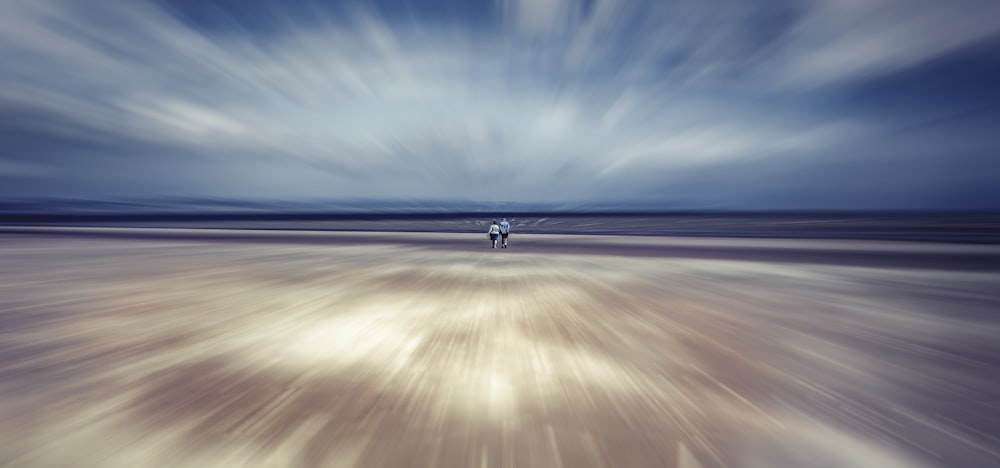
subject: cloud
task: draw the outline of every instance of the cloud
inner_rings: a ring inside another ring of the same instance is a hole
[[[809,87],[893,72],[930,61],[955,50],[1000,34],[1000,3],[987,0],[958,0],[946,2],[931,0],[812,0],[811,6],[781,42],[773,59],[764,66],[771,68],[779,82],[784,84]]]
[[[740,162],[793,157],[802,162],[830,154],[843,142],[881,131],[888,124],[823,105],[827,88],[920,64],[997,33],[993,4],[963,0],[964,10],[925,0],[901,1],[786,1],[652,2],[543,0],[504,1],[489,26],[465,23],[455,28],[435,27],[414,18],[388,19],[366,8],[321,12],[308,21],[282,16],[272,28],[216,29],[195,25],[149,1],[110,1],[98,7],[65,0],[5,0],[0,6],[0,108],[52,117],[48,125],[35,124],[34,133],[89,141],[153,169],[171,167],[178,189],[206,190],[200,178],[185,178],[165,149],[209,160],[211,165],[242,165],[239,181],[219,181],[237,187],[265,187],[272,193],[473,198],[480,196],[478,188],[501,179],[515,196],[535,199],[577,193],[600,198],[595,179],[610,192],[642,188],[626,177],[639,171],[667,176],[693,168],[720,168]],[[275,181],[273,168],[280,164],[287,175],[312,173],[299,181]],[[944,33],[939,38],[921,33],[937,27]],[[30,154],[31,141],[19,147]]]

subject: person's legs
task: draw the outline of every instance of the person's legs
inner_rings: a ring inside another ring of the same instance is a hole
[[[502,234],[502,246],[503,248],[507,248],[508,236],[508,234]]]

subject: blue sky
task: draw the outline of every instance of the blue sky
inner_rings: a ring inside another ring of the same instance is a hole
[[[983,0],[660,0],[383,1],[371,2],[147,1],[1,0],[0,19],[0,196],[11,198],[52,197],[123,199],[178,196],[277,200],[369,198],[540,202],[645,202],[668,208],[794,209],[1000,209],[1000,2]]]

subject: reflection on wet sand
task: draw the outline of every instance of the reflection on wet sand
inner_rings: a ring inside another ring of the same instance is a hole
[[[815,261],[771,262],[766,254],[734,261],[712,256],[671,256],[668,250],[644,250],[645,255],[617,255],[653,240],[593,238],[587,249],[545,251],[541,240],[528,249],[491,250],[448,235],[424,244],[407,234],[382,234],[379,241],[331,242],[240,242],[231,238],[52,236],[23,233],[0,237],[0,466],[427,466],[552,467],[697,466],[987,466],[999,464],[1000,384],[991,379],[1000,358],[998,268],[921,265],[828,262],[831,251],[813,251]],[[862,245],[841,240],[838,251],[864,256]],[[789,241],[773,241],[773,251]]]

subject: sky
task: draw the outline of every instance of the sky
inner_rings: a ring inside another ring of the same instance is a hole
[[[217,0],[0,0],[0,195],[6,199],[55,198],[127,200],[166,197],[215,197],[249,200],[439,200],[493,202],[623,203],[674,209],[850,209],[999,210],[1000,199],[1000,2],[993,0],[427,0],[380,0],[372,2]]]

